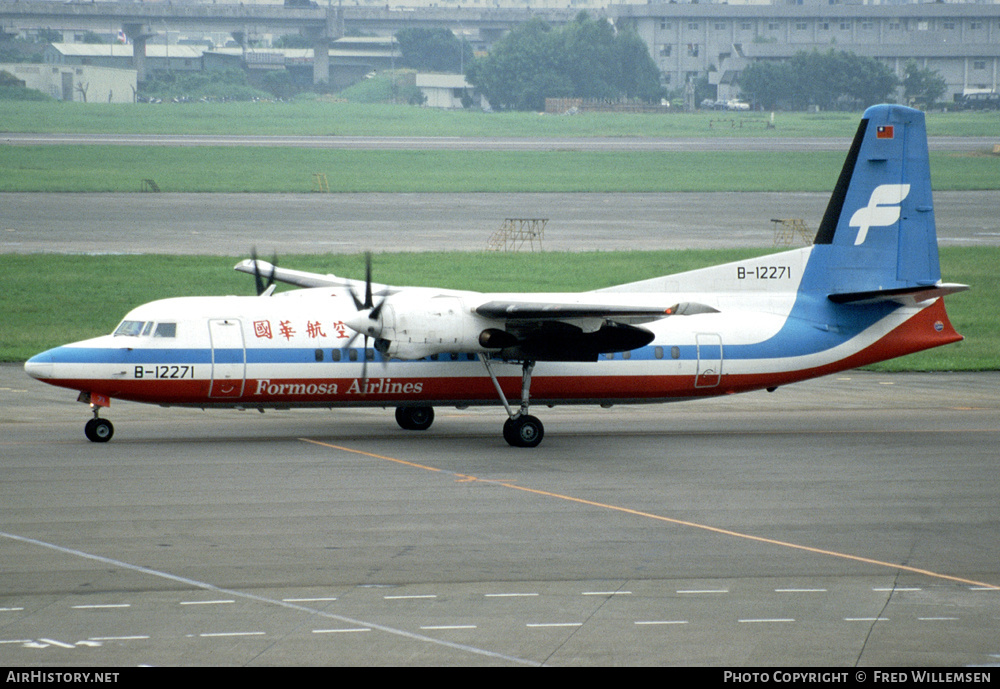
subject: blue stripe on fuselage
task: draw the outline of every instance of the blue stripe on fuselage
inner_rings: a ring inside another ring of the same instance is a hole
[[[107,348],[62,346],[52,349],[38,356],[48,355],[52,363],[61,364],[150,364],[154,363],[187,364],[212,364],[212,353],[211,349],[186,348]]]
[[[753,360],[811,355],[840,346],[893,311],[898,305],[886,303],[863,307],[837,305],[820,295],[800,293],[790,314],[779,331],[765,341],[749,344],[734,344],[723,341],[723,360]],[[207,348],[116,348],[58,347],[41,354],[57,364],[212,364],[213,349]],[[304,348],[252,348],[246,350],[246,364],[315,364],[320,367],[341,364],[360,365],[365,355],[356,347],[356,360],[350,360],[347,349],[324,347]],[[698,358],[697,345],[676,345],[678,357],[672,356],[670,342],[646,346],[629,352],[629,359],[636,361],[671,360],[694,360]],[[437,359],[425,358],[410,363],[478,363],[477,357],[464,354],[453,360],[448,354],[441,354]],[[215,362],[243,363],[242,349],[216,349]],[[341,352],[340,361],[331,360],[331,349]],[[612,357],[601,356],[601,360],[623,358],[620,353]],[[324,355],[322,360],[317,360],[316,349],[321,349]],[[383,362],[381,354],[376,353],[374,362]]]

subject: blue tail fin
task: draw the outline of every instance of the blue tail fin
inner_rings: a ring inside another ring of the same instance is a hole
[[[864,115],[818,231],[808,270],[806,289],[826,291],[828,295],[907,291],[936,284],[941,279],[931,189],[926,131],[923,112],[902,106],[878,105],[868,109]]]

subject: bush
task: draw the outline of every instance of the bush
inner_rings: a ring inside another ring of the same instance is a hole
[[[51,101],[55,99],[35,89],[30,89],[20,86],[0,85],[0,100],[23,101]]]
[[[255,88],[250,84],[246,74],[240,69],[214,72],[174,73],[168,74],[158,73],[152,78],[140,84],[139,95],[141,99],[150,100],[246,100],[267,99],[272,96],[268,92]]]

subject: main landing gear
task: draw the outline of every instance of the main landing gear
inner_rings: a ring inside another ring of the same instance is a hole
[[[535,362],[530,360],[525,360],[522,364],[522,380],[521,403],[520,408],[516,412],[512,409],[503,392],[487,358],[484,354],[480,354],[479,358],[484,365],[492,380],[503,405],[509,416],[503,427],[503,437],[510,446],[533,448],[540,444],[544,435],[544,428],[542,422],[536,417],[529,414],[529,395],[531,379],[531,375]]]
[[[419,431],[426,430],[432,425],[434,418],[434,412],[433,407],[427,406],[398,406],[395,411],[395,417],[399,426],[405,430],[415,430]]]

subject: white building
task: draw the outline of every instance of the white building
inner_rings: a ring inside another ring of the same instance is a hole
[[[415,84],[426,98],[425,105],[429,107],[448,109],[460,109],[464,107],[462,97],[472,97],[473,87],[465,79],[464,75],[454,74],[417,73],[415,77]]]
[[[902,76],[906,62],[913,58],[921,68],[936,70],[947,82],[945,101],[971,90],[997,90],[1000,85],[1000,4],[951,3],[857,4],[794,0],[789,4],[746,5],[703,3],[617,5],[609,9],[618,24],[631,24],[646,43],[669,89],[681,87],[707,73],[710,83],[718,86],[720,99],[738,96],[737,82],[740,71],[756,60],[789,60],[798,52],[841,50],[880,60]]]
[[[132,69],[119,69],[93,66],[40,64],[30,63],[0,64],[0,71],[7,72],[25,83],[26,88],[37,90],[63,101],[97,103],[134,103],[137,84],[137,72]]]

